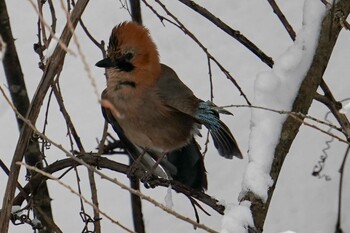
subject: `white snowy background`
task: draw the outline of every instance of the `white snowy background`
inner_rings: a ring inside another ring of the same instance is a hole
[[[333,140],[329,154],[323,174],[330,176],[331,180],[319,179],[311,176],[313,167],[318,162],[325,144],[330,137],[306,126],[302,126],[284,163],[265,224],[264,232],[275,233],[291,230],[300,233],[325,233],[334,232],[337,214],[339,170],[346,147],[343,143]],[[272,10],[267,1],[251,0],[240,1],[227,0],[217,1],[201,0],[197,3],[202,5],[229,25],[242,33],[277,62],[286,67],[298,57],[290,55],[287,65],[281,56],[294,44]],[[177,1],[167,0],[166,5],[231,73],[251,101],[257,96],[255,85],[257,78],[263,80],[271,69],[235,40]],[[152,36],[158,47],[162,62],[173,67],[182,80],[194,91],[198,97],[205,100],[210,98],[207,61],[205,54],[193,41],[178,29],[168,23],[164,28],[158,18],[143,5],[143,22],[150,30]],[[251,131],[251,110],[247,108],[230,108],[235,116],[223,117],[235,136],[245,156],[244,160],[226,160],[218,155],[212,144],[205,159],[209,182],[208,194],[225,203],[230,208],[242,208],[236,206],[247,166],[248,157],[247,153]],[[104,122],[96,96],[80,59],[67,54],[60,80],[64,101],[80,136],[86,151],[94,150],[97,144],[95,139],[101,137]],[[29,1],[6,1],[13,32],[30,99],[35,91],[42,74],[38,66],[38,56],[33,51],[33,43],[37,42],[37,16]],[[109,35],[113,26],[130,18],[126,10],[122,8],[117,0],[90,1],[83,15],[84,22],[96,39],[108,41]],[[340,35],[324,78],[329,85],[335,96],[339,100],[349,97],[348,67],[350,59],[349,32],[344,30]],[[83,226],[78,213],[80,207],[78,198],[52,180],[49,184],[55,220],[64,232],[81,232]],[[123,224],[132,229],[129,193],[97,177],[100,208]],[[166,213],[148,202],[143,201],[143,212],[147,232],[202,232]],[[0,97],[0,158],[9,166],[17,142],[18,132],[13,112],[2,97]],[[226,78],[213,63],[214,101],[217,105],[247,104],[230,81]],[[93,66],[101,57],[100,51],[93,45],[78,26],[76,32],[100,92],[105,88],[104,71]],[[63,118],[53,98],[50,108],[47,136],[69,149],[69,143]],[[303,25],[304,11],[304,0],[276,1],[296,32],[300,32]],[[212,216],[207,216],[199,211],[201,222],[219,231],[233,223],[205,206],[204,207]],[[343,193],[342,225],[344,232],[350,232],[350,198],[349,175],[346,175]],[[190,202],[183,195],[172,193],[173,209],[189,217],[195,218]],[[164,203],[167,192],[166,187],[149,190],[142,188],[143,192]],[[328,111],[324,106],[314,101],[309,114],[322,119]],[[102,226],[103,232],[123,232],[120,228],[103,217]],[[53,147],[46,152],[48,162],[62,159],[64,155]],[[80,168],[84,195],[90,196],[85,168]],[[285,99],[283,95],[278,97],[271,87],[271,105],[264,101],[264,106],[276,108],[276,98]],[[72,172],[61,180],[76,188],[75,176]],[[31,232],[30,226],[19,227],[11,225],[10,232]],[[126,183],[130,182],[122,175],[103,171]],[[5,174],[1,172],[0,191],[4,191],[6,183]],[[58,13],[58,29],[64,26],[63,14]],[[44,118],[42,110],[36,126],[41,130]],[[5,76],[1,65],[0,72],[0,83],[6,85]],[[251,151],[264,144],[264,140],[250,145]],[[112,156],[117,161],[127,161],[125,156]],[[74,51],[78,51],[72,40],[69,47]],[[274,132],[277,128],[265,128],[266,132]],[[308,15],[310,21],[317,21],[317,17]],[[308,0],[311,5],[320,0]],[[304,66],[294,68],[299,73]],[[312,35],[304,38],[307,44]],[[59,12],[60,6],[57,1],[56,8]],[[23,170],[20,179],[24,180]],[[317,7],[311,10],[319,11]],[[348,164],[346,174],[350,167]],[[46,108],[46,102],[42,108]]]

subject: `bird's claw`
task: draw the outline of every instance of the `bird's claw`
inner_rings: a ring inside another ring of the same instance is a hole
[[[155,188],[155,186],[151,184],[151,183],[153,176],[152,172],[149,171],[145,171],[147,172],[141,177],[141,182],[144,183],[145,188],[149,189],[150,188]]]

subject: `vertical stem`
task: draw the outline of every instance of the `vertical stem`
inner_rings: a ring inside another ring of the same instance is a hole
[[[134,228],[135,232],[140,233],[145,233],[145,228],[143,218],[142,208],[142,204],[141,200],[139,196],[131,193],[131,203],[133,220]],[[140,190],[140,183],[138,179],[136,178],[130,177],[130,185],[132,189],[136,190]],[[134,162],[133,161],[130,157],[130,163]]]
[[[134,230],[139,233],[145,233],[145,228],[143,219],[142,206],[141,198],[137,195],[130,193],[131,197],[131,202],[132,214],[133,218]],[[142,20],[141,9],[140,0],[130,0],[131,14],[132,20],[140,24],[142,24]],[[134,177],[130,177],[130,185],[132,189],[140,191],[140,180]],[[130,156],[130,165],[134,162],[132,158]]]
[[[142,18],[141,9],[140,0],[130,0],[130,4],[131,12],[132,21],[134,21],[140,24],[142,24]]]
[[[336,233],[342,233],[343,231],[341,227],[341,223],[342,205],[342,194],[344,174],[344,170],[348,155],[350,150],[350,146],[348,146],[339,171],[340,173],[339,189],[338,200],[338,213],[336,227]]]

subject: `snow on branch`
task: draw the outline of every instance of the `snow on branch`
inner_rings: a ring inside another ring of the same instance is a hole
[[[255,96],[254,105],[291,111],[293,102],[298,93],[300,85],[309,69],[313,59],[318,41],[322,20],[327,10],[321,2],[306,0],[304,7],[303,27],[297,35],[294,45],[287,49],[276,62],[274,68],[270,71],[260,73],[257,77],[255,83]],[[268,196],[268,189],[273,185],[273,181],[270,176],[270,172],[276,146],[279,140],[283,123],[286,119],[287,115],[280,115],[269,112],[256,109],[252,109],[251,132],[249,146],[249,163],[244,177],[242,194],[251,191],[265,202]]]

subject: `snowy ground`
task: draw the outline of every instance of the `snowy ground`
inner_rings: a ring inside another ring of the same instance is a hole
[[[327,181],[311,176],[312,169],[317,162],[329,137],[303,125],[288,155],[281,173],[265,225],[265,232],[276,233],[289,230],[297,232],[326,233],[334,231],[337,212],[337,201],[339,176],[338,172],[346,146],[338,141],[333,142],[323,174],[330,176],[331,180]],[[176,1],[167,0],[167,5],[233,75],[251,101],[257,93],[254,88],[257,77],[261,80],[272,70],[236,41]],[[247,37],[275,60],[283,61],[281,57],[293,43],[266,1],[250,0],[242,1],[222,0],[219,5],[216,1],[200,0],[199,3],[218,16],[229,25],[238,30]],[[158,47],[162,62],[173,67],[184,82],[203,100],[210,98],[207,62],[205,55],[195,43],[176,28],[168,24],[164,28],[158,19],[144,6],[143,11],[144,24],[150,29],[152,36]],[[87,150],[94,150],[96,146],[96,138],[101,138],[103,122],[97,98],[79,58],[68,55],[60,78],[61,86],[65,103],[84,145]],[[13,32],[30,96],[32,96],[41,77],[41,72],[37,67],[38,56],[33,52],[32,45],[37,41],[36,28],[37,17],[29,2],[7,1]],[[218,156],[212,145],[206,157],[209,185],[207,193],[231,206],[238,204],[237,199],[241,190],[248,159],[228,161]],[[110,31],[114,25],[129,19],[127,12],[120,8],[118,1],[90,1],[82,18],[96,39],[108,41]],[[342,99],[349,97],[347,75],[350,56],[349,42],[350,32],[342,32],[332,56],[325,78],[337,98]],[[55,220],[64,232],[81,232],[82,225],[77,211],[80,207],[78,198],[62,187],[53,182],[49,182]],[[97,178],[101,208],[127,226],[132,227],[130,211],[129,193],[109,184],[107,181]],[[0,138],[0,158],[9,166],[17,141],[17,127],[12,110],[7,105],[4,99],[0,97]],[[204,232],[200,230],[194,231],[192,225],[176,220],[148,202],[144,202],[144,215],[147,232]],[[235,136],[243,152],[247,154],[251,130],[250,129],[251,111],[246,108],[232,108],[235,117],[223,117]],[[216,66],[212,65],[214,81],[214,101],[217,105],[246,104],[231,82],[226,79]],[[90,43],[79,27],[77,31],[79,39],[100,91],[104,90],[105,82],[102,70],[93,66],[101,58],[100,51]],[[51,105],[47,135],[68,148],[69,144],[63,119],[55,101]],[[302,29],[304,0],[276,1],[297,33]],[[183,195],[172,193],[173,209],[185,215],[193,218],[193,211],[189,202]],[[342,222],[344,232],[350,231],[349,204],[350,186],[344,185]],[[222,216],[206,208],[213,216],[199,215],[202,222],[219,231],[223,225]],[[154,190],[141,190],[163,203],[168,189],[158,188]],[[315,102],[309,114],[323,119],[327,109]],[[48,160],[52,162],[65,156],[53,148],[46,152]],[[102,228],[104,232],[121,232],[107,220],[103,220]],[[10,232],[31,232],[30,226],[22,227],[11,226]],[[74,174],[65,177],[63,181],[75,187]],[[42,128],[44,118],[42,113],[37,124],[38,129]],[[6,84],[2,68],[0,68],[0,83]],[[273,102],[258,103],[274,108],[279,108]],[[0,183],[0,191],[4,189],[6,183],[4,177]],[[110,174],[127,183],[127,179],[117,174]],[[90,196],[88,185],[83,187],[86,197]],[[114,160],[127,161],[124,157],[113,156]],[[85,169],[80,169],[82,177],[87,177]],[[290,65],[294,60],[288,60],[283,66]],[[76,47],[72,42],[70,48],[76,52]],[[269,132],[277,129],[269,127],[265,130]],[[345,184],[350,178],[348,174],[345,178]],[[64,22],[59,20],[60,29]],[[22,171],[21,180],[25,179]],[[268,85],[264,91],[272,87]],[[306,37],[306,44],[310,42]],[[87,185],[87,178],[83,183]]]

